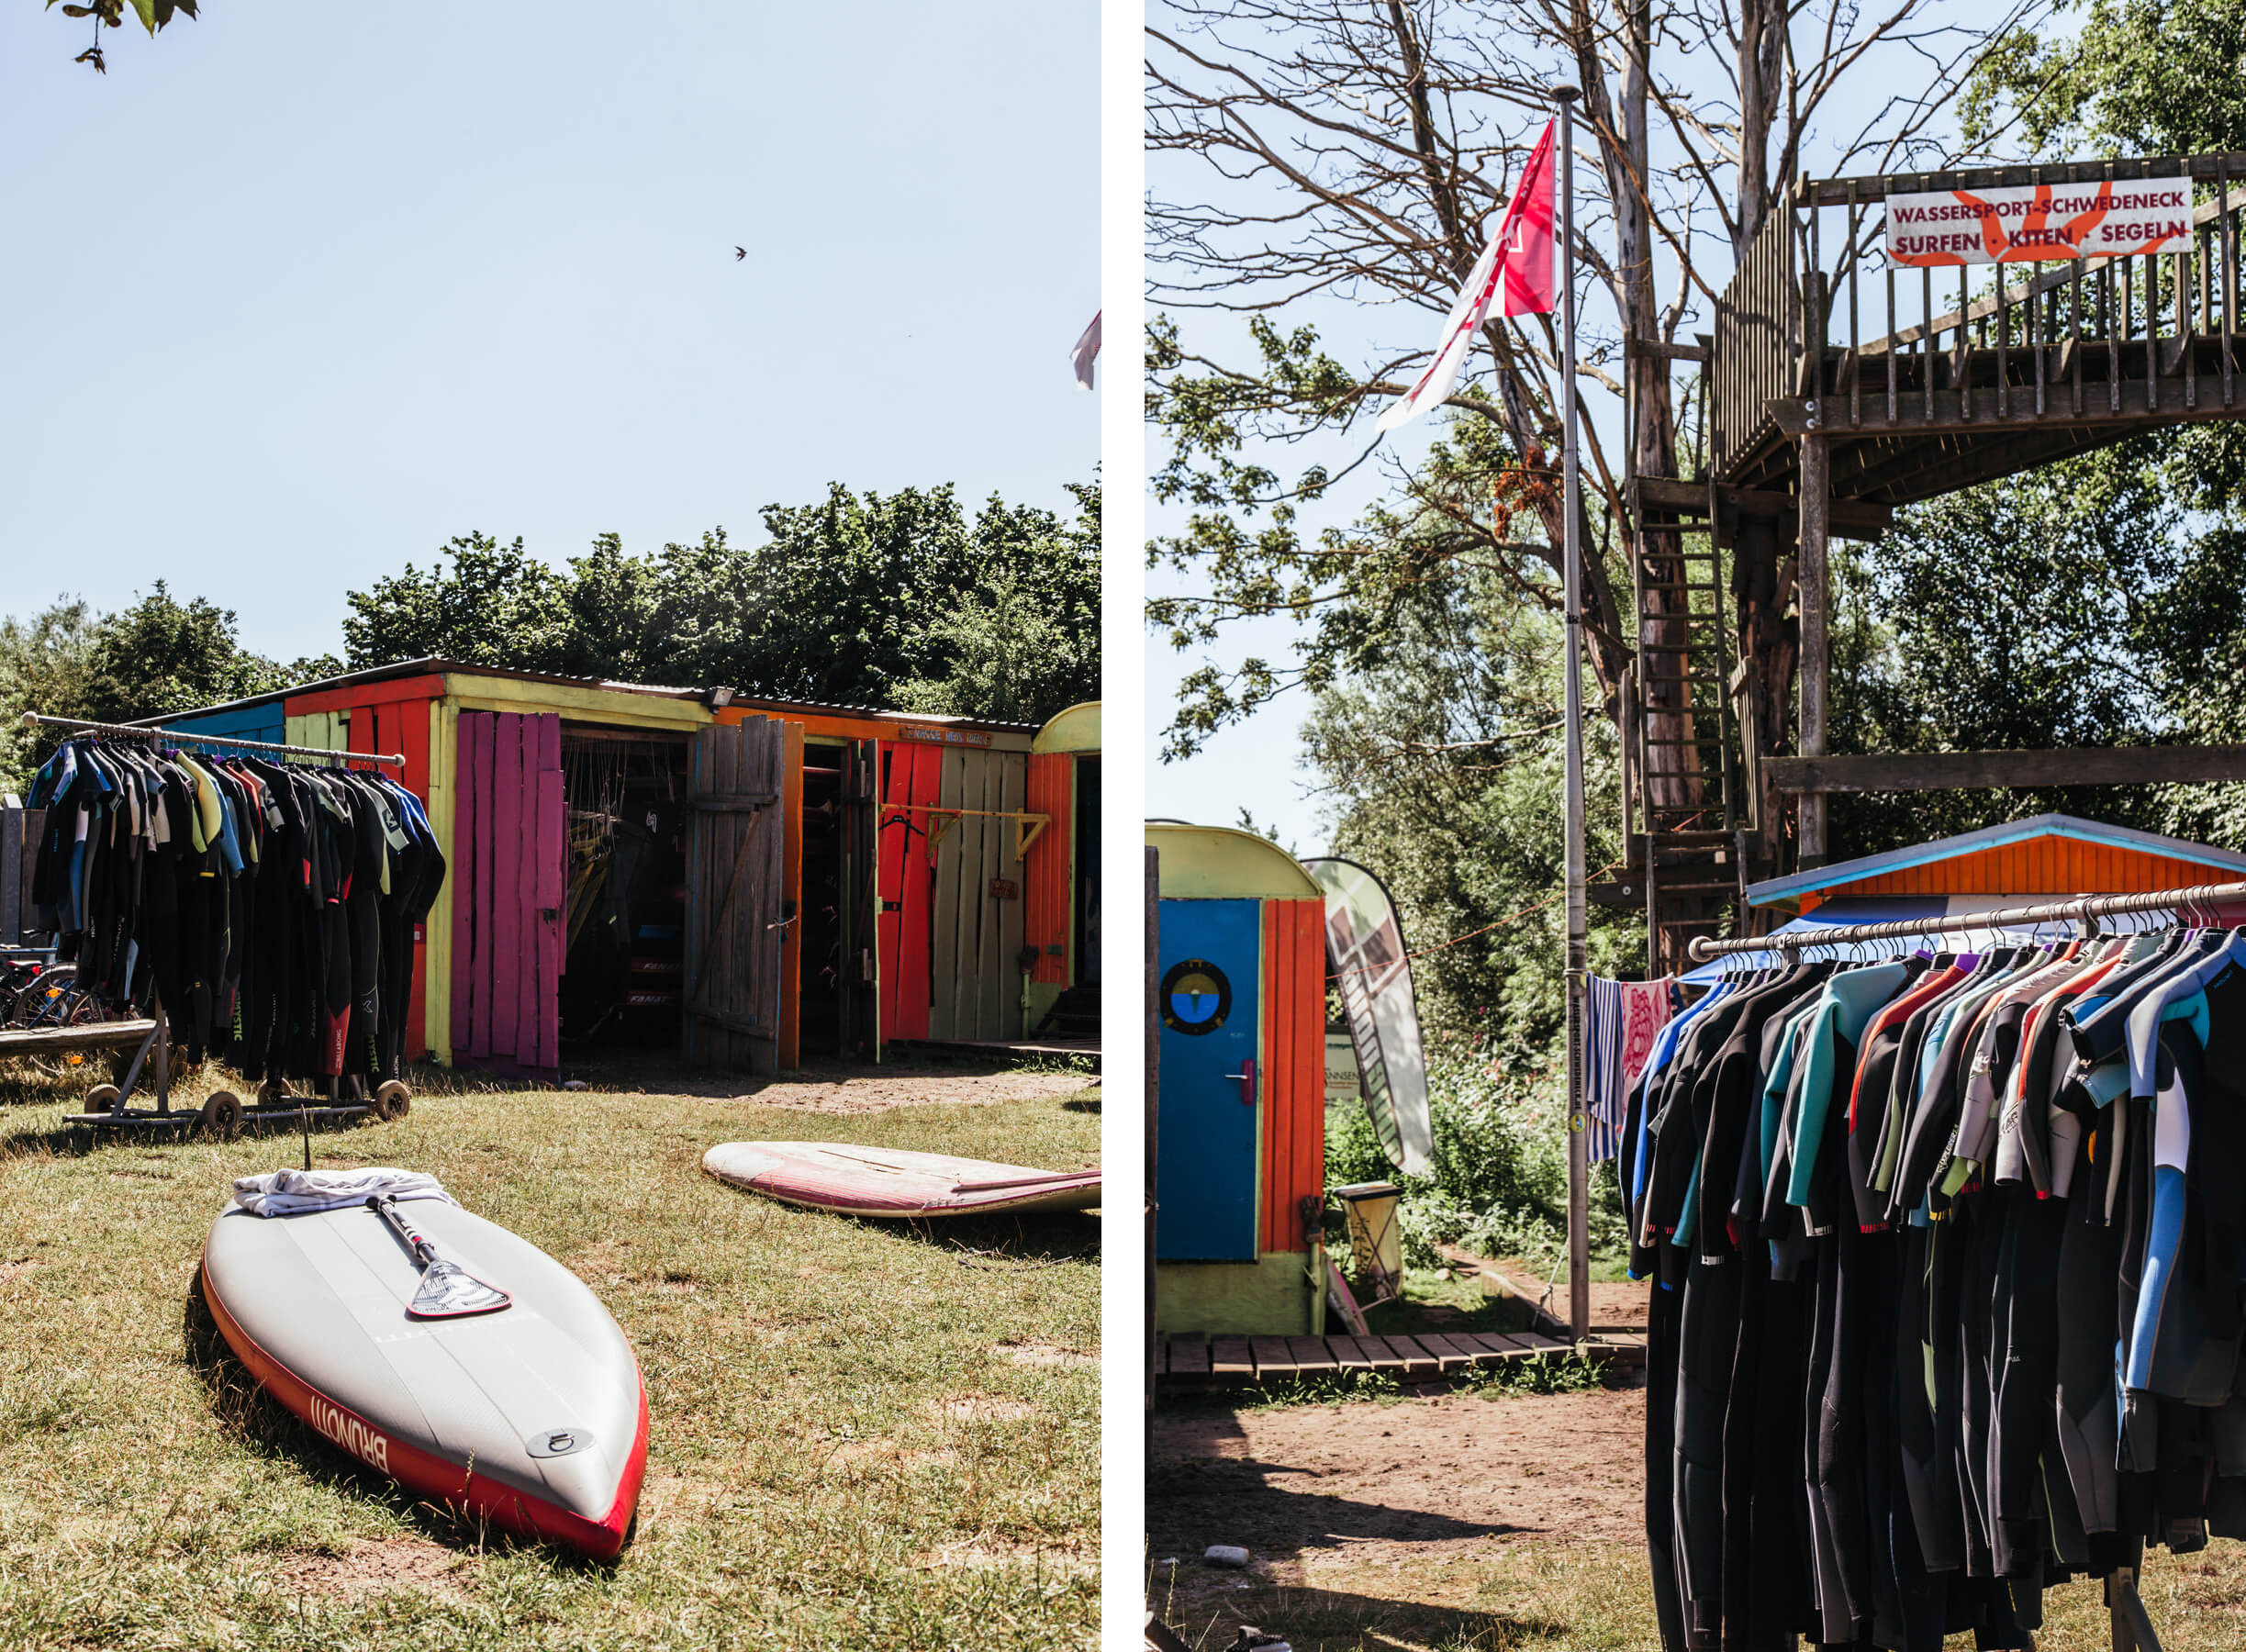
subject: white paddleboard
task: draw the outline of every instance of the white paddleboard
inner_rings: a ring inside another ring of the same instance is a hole
[[[899,1218],[1000,1211],[1083,1211],[1100,1203],[1100,1170],[1060,1172],[915,1151],[834,1143],[744,1142],[719,1144],[705,1154],[702,1167],[711,1176],[778,1200],[835,1213]]]
[[[442,1200],[415,1200],[403,1207],[445,1258],[512,1295],[511,1307],[476,1317],[425,1322],[407,1315],[420,1270],[386,1221],[363,1206],[271,1219],[231,1207],[212,1224],[202,1263],[205,1296],[229,1345],[276,1400],[338,1446],[424,1498],[485,1516],[501,1529],[602,1559],[616,1556],[626,1539],[644,1471],[649,1419],[640,1369],[621,1330],[588,1287],[545,1253],[499,1226]]]

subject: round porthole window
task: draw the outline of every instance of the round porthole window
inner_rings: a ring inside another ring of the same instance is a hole
[[[1231,983],[1218,966],[1203,959],[1186,959],[1173,966],[1166,974],[1161,984],[1161,1012],[1165,1026],[1187,1035],[1204,1035],[1223,1027],[1232,1007]]]

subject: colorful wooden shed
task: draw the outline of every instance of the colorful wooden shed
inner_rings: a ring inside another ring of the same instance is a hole
[[[1159,852],[1156,1013],[1161,1022],[1157,1111],[1157,1329],[1273,1334],[1320,1334],[1324,1316],[1302,1204],[1324,1192],[1325,962],[1322,892],[1307,870],[1277,845],[1246,831],[1150,821],[1145,841]]]
[[[554,1071],[564,1045],[676,1046],[695,1058],[764,1073],[796,1068],[806,1054],[876,1058],[892,1043],[1020,1044],[1085,967],[1080,911],[1098,879],[1073,832],[1084,761],[1097,765],[1098,708],[1072,708],[1045,729],[876,709],[757,699],[727,690],[616,684],[426,658],[152,720],[197,733],[405,755],[404,783],[424,800],[449,861],[446,887],[417,940],[415,1055],[504,1070]],[[1039,770],[1038,739],[1058,730],[1060,768]],[[1039,778],[1058,813],[1029,797]]]

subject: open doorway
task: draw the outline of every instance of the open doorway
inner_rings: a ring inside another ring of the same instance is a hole
[[[687,828],[690,816],[685,737],[564,723],[561,735],[568,851],[564,968],[560,983],[560,1040],[564,1047],[676,1047],[680,1040]]]
[[[799,999],[800,1049],[805,1055],[872,1057],[876,1021],[873,921],[876,902],[873,833],[873,773],[877,751],[874,741],[829,739],[807,742],[803,762],[802,847]]]
[[[1096,987],[1101,979],[1101,759],[1098,754],[1078,756],[1076,763],[1075,861],[1077,874],[1074,896],[1076,955],[1078,960],[1078,982],[1084,987]]]

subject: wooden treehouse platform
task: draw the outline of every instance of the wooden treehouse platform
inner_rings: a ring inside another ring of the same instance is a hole
[[[1465,1332],[1388,1336],[1251,1336],[1176,1333],[1157,1335],[1154,1370],[1158,1382],[1179,1388],[1261,1385],[1356,1371],[1380,1371],[1408,1380],[1441,1378],[1465,1369],[1538,1357],[1567,1357],[1575,1348],[1566,1338],[1534,1330],[1503,1334]],[[1598,1363],[1640,1364],[1646,1357],[1646,1333],[1640,1328],[1593,1327],[1584,1356]]]
[[[2222,155],[1802,182],[1788,206],[1772,214],[1719,301],[1705,361],[1713,507],[1729,491],[1804,497],[1804,440],[1822,437],[1829,452],[1826,490],[1831,501],[1893,507],[1954,491],[2176,423],[2246,417],[2246,326],[2241,326],[2238,211],[2246,205],[2246,155]],[[1889,197],[2111,184],[2181,175],[2209,195],[2189,208],[2190,232],[2148,253],[2051,262],[1896,266],[1881,251]]]
[[[1639,655],[1626,700],[1641,734],[1626,765],[1626,799],[1645,847],[1633,856],[1632,888],[1643,888],[1656,958],[1676,962],[1667,932],[1712,928],[1726,888],[1782,869],[1781,797],[1799,798],[1791,854],[1805,867],[1825,860],[1825,794],[1883,786],[1870,766],[1893,760],[1826,756],[1829,538],[1876,541],[1893,526],[1894,509],[2183,423],[2246,418],[2246,322],[2239,215],[2246,206],[2246,154],[2221,154],[1802,181],[1765,222],[1715,307],[1713,329],[1694,346],[1633,339],[1631,352],[1697,365],[1707,448],[1695,477],[1629,476],[1626,488],[1637,546]],[[1760,581],[1798,611],[1798,662],[1742,649],[1736,668],[1722,646],[1726,626],[1693,631]],[[1910,759],[1912,788],[2028,784],[2082,753],[1946,754]],[[2186,767],[2229,779],[2246,776],[2236,753],[2178,749]],[[1706,596],[1693,557],[1733,551],[1729,587]],[[1786,675],[1798,684],[1794,737],[1767,726]],[[2155,201],[2162,233],[2124,231],[2130,204]],[[1709,831],[1685,832],[1687,805],[1701,809],[1693,823],[1738,833],[1729,854]],[[1888,254],[1891,203],[1905,239]],[[1707,533],[1708,553],[1691,550],[1684,533]]]

